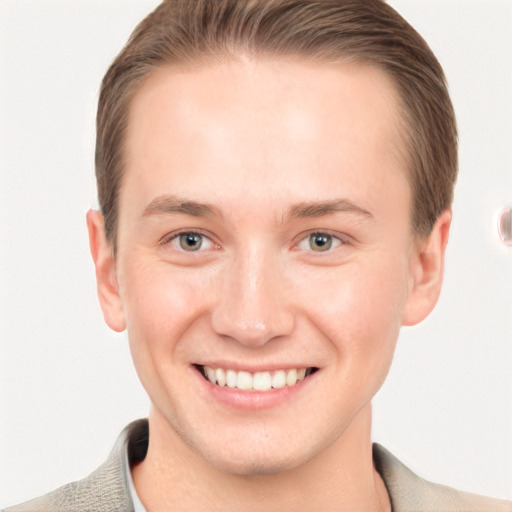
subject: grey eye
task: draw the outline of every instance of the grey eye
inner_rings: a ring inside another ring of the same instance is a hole
[[[320,252],[329,250],[332,246],[333,240],[333,236],[323,233],[314,233],[309,236],[309,244],[312,250]]]
[[[199,234],[195,233],[183,233],[179,235],[179,241],[180,247],[184,250],[190,252],[197,251],[202,248],[203,240],[203,236]]]

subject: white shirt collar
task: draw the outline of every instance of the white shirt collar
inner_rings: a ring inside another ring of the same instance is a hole
[[[124,462],[124,468],[126,479],[128,483],[130,495],[134,508],[134,512],[147,512],[143,505],[138,496],[132,479],[131,470],[129,463],[128,454],[128,442],[126,445]]]

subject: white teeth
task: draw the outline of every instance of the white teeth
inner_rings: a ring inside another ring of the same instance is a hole
[[[268,391],[273,388],[278,389],[288,386],[293,386],[310,374],[310,369],[304,368],[284,370],[255,372],[254,375],[246,371],[225,370],[221,368],[214,369],[204,365],[203,370],[204,375],[211,383],[222,387],[225,386],[246,391],[252,390],[263,391]]]
[[[277,389],[282,388],[286,386],[286,372],[283,370],[278,370],[280,371],[275,372],[272,378],[272,387]]]
[[[237,372],[236,372],[232,370],[227,370],[226,375],[226,383],[228,387],[235,388],[237,384]]]
[[[287,386],[292,386],[296,384],[297,380],[297,370],[293,369],[291,370],[289,370],[286,375],[286,382]]]
[[[205,367],[205,372],[207,377],[210,382],[215,383],[216,381],[215,371],[213,369],[209,367]]]
[[[252,385],[253,389],[261,391],[267,391],[271,389],[272,385],[272,380],[269,372],[258,372],[254,374],[253,379]]]
[[[253,380],[252,376],[249,372],[241,371],[237,373],[237,383],[236,387],[241,390],[248,390],[252,389],[253,385]]]
[[[220,386],[225,386],[226,384],[226,375],[224,370],[220,368],[215,370],[215,375],[216,383]],[[215,383],[212,379],[208,379],[213,383]]]

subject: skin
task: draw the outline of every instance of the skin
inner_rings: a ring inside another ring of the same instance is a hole
[[[165,509],[272,510],[390,510],[388,496],[371,458],[371,400],[387,376],[401,325],[413,325],[429,314],[439,297],[451,212],[443,211],[427,240],[413,238],[410,219],[411,194],[405,163],[396,158],[403,140],[396,130],[396,101],[391,83],[381,71],[362,65],[240,59],[194,69],[159,69],[143,84],[132,105],[126,142],[126,172],[121,189],[117,256],[105,239],[101,213],[88,212],[91,251],[96,267],[99,298],[107,324],[116,331],[127,329],[135,368],[151,400],[149,449],[146,459],[132,470],[136,490],[148,511]],[[193,366],[200,364],[246,370],[312,367],[319,369],[291,393],[270,406],[251,398],[246,408],[223,402]],[[203,246],[197,251],[183,250],[177,232],[198,233]],[[322,252],[309,236],[321,232],[332,246]]]

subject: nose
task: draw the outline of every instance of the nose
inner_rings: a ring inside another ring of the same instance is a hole
[[[257,250],[248,251],[245,255],[241,255],[230,262],[230,266],[223,271],[221,278],[222,282],[218,289],[220,293],[212,314],[212,326],[215,332],[221,336],[231,338],[248,347],[260,347],[272,340],[289,335],[293,331],[295,321],[292,307],[290,290],[286,286],[285,272],[277,257],[265,257]]]

